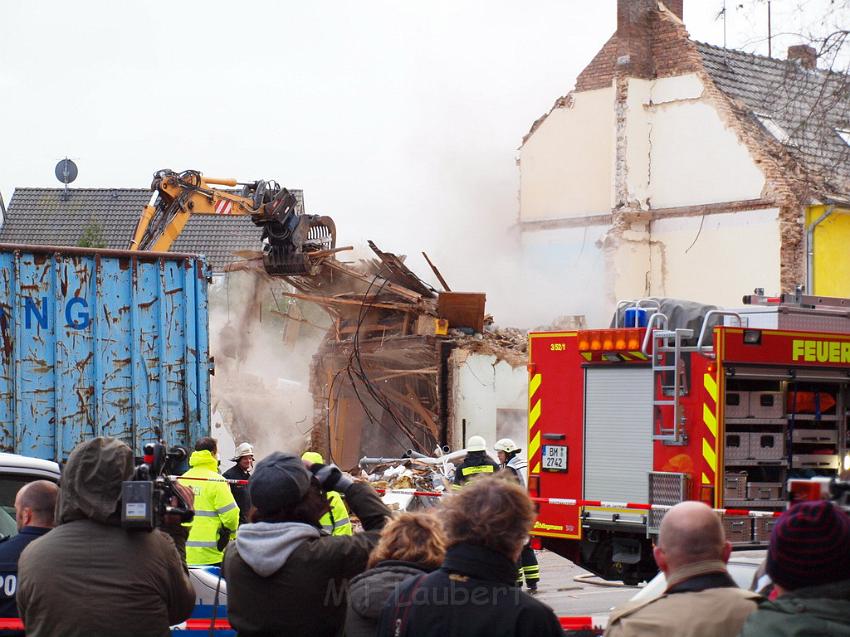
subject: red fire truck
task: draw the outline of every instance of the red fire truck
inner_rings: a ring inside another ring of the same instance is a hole
[[[850,468],[848,449],[848,411],[850,407],[850,300],[793,294],[766,298],[759,289],[738,310],[703,309],[699,311],[675,301],[656,299],[621,302],[613,329],[530,333],[529,360],[529,490],[541,503],[533,534],[540,544],[604,578],[636,583],[656,573],[651,547],[666,506],[685,500],[701,500],[716,509],[735,509],[735,515],[722,515],[728,539],[741,548],[766,545],[775,518],[760,512],[781,511],[786,503],[785,485],[788,479],[835,475]],[[642,327],[624,327],[623,316]]]

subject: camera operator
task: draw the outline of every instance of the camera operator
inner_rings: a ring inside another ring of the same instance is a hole
[[[120,527],[122,482],[130,479],[134,471],[132,450],[118,439],[99,437],[76,446],[72,452],[63,472],[57,507],[57,528],[26,548],[19,561],[18,606],[28,634],[38,637],[57,635],[69,637],[112,634],[165,637],[170,634],[169,626],[185,620],[193,611],[195,596],[185,563],[180,556],[171,537],[158,529],[151,532],[126,530]],[[175,520],[175,529],[163,527],[163,531],[180,533],[179,520]],[[184,499],[191,503],[191,494],[176,485]]]

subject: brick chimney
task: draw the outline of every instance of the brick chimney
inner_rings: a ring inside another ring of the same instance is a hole
[[[617,9],[617,66],[619,71],[630,77],[649,78],[653,76],[652,41],[652,17],[659,9],[659,0],[618,0]],[[681,20],[683,15],[683,0],[662,0],[664,5]]]
[[[815,48],[809,45],[802,44],[800,45],[789,46],[787,52],[787,59],[790,61],[797,61],[803,68],[811,70],[815,69],[817,65],[817,52]]]
[[[657,10],[658,5],[657,0],[618,0],[617,11],[617,69],[628,76],[647,78],[651,77],[653,68],[651,45],[651,25],[652,13]]]

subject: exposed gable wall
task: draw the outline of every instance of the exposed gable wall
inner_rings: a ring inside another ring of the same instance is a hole
[[[645,208],[668,208],[760,198],[765,186],[765,176],[745,145],[723,120],[715,107],[705,96],[701,80],[695,73],[649,81],[632,79],[629,83],[628,124],[629,148],[629,189]]]
[[[613,117],[613,88],[607,88],[574,94],[553,109],[532,134],[527,138],[520,151],[520,200],[521,222],[571,218],[609,213],[611,208],[612,156],[614,124]]]

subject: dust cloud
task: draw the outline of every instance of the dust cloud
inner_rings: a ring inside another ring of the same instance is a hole
[[[257,461],[273,451],[299,453],[305,449],[313,420],[313,403],[309,388],[309,364],[329,323],[321,311],[312,311],[282,295],[286,284],[254,272],[233,272],[216,280],[210,288],[210,347],[216,370],[211,386],[213,421],[222,423],[236,444],[246,441],[254,444]]]

